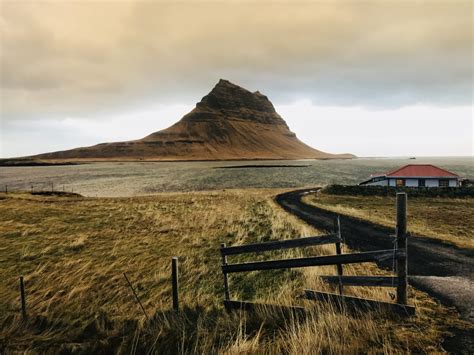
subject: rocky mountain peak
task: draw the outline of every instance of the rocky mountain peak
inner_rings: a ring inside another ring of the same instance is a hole
[[[197,105],[197,107],[207,107],[212,109],[227,110],[238,110],[242,108],[255,111],[271,113],[276,113],[276,112],[272,104],[265,95],[258,92],[253,93],[239,86],[234,84],[227,80],[221,79],[218,82],[208,95],[204,96],[202,100]]]
[[[78,148],[64,151],[42,154],[29,158],[43,160],[83,161],[132,160],[160,160],[164,161],[185,160],[219,160],[258,159],[351,158],[353,155],[334,155],[316,150],[301,142],[289,128],[266,96],[257,91],[251,92],[222,78],[209,93],[197,104],[195,108],[170,127],[153,133],[141,139],[123,142],[104,143],[89,147]]]

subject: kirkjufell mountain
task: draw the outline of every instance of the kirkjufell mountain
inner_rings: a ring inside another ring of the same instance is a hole
[[[262,159],[341,159],[355,157],[350,154],[331,154],[317,150],[301,142],[294,134],[266,96],[257,91],[253,93],[226,80],[221,79],[208,95],[204,96],[194,109],[169,128],[151,134],[138,140],[100,144],[93,146],[37,155],[27,158],[42,161],[97,161],[120,160],[153,160],[166,161],[189,160],[239,160]]]

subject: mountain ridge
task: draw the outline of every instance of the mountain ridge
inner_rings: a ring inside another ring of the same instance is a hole
[[[23,159],[31,159],[53,161],[115,161],[120,160],[177,161],[222,160],[331,159],[346,159],[355,157],[350,154],[331,154],[314,149],[300,141],[277,112],[268,97],[258,91],[251,92],[222,78],[208,94],[204,96],[195,108],[170,127],[150,134],[140,139],[121,142],[103,143],[92,146],[30,156]]]

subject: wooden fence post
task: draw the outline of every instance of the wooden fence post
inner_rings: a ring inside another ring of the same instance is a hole
[[[26,308],[26,304],[24,287],[24,283],[23,276],[20,276],[20,289],[21,305],[22,315],[23,321],[26,321],[27,317]]]
[[[179,299],[178,278],[178,257],[173,257],[172,260],[172,273],[173,303],[173,309],[177,311],[179,310]]]
[[[339,292],[341,296],[343,293],[343,286],[341,277],[343,276],[343,269],[342,264],[337,264],[337,271],[339,278]],[[339,239],[341,239],[340,220],[339,216],[336,216],[338,217],[334,219],[334,231],[336,235]],[[341,244],[342,243],[339,242],[335,243],[336,247],[336,252],[338,255],[342,254]]]
[[[397,292],[397,303],[405,305],[407,304],[407,288],[408,284],[407,279],[407,212],[407,197],[406,193],[397,193],[396,199],[397,213],[397,222],[396,235],[397,249],[405,252],[405,256],[399,257],[397,259],[397,275],[398,279]]]
[[[230,300],[230,295],[228,283],[228,277],[227,273],[223,271],[224,282],[225,300]],[[222,256],[222,265],[227,265],[227,256],[223,255]],[[226,243],[221,243],[221,248],[225,248],[226,247]]]
[[[5,192],[7,195],[8,191],[8,186],[6,183],[5,188]]]

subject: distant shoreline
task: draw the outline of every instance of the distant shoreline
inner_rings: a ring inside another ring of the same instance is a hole
[[[105,159],[101,160],[93,159],[89,160],[85,159],[71,160],[31,160],[19,158],[0,158],[0,167],[31,167],[64,166],[75,166],[88,164],[107,163],[180,163],[187,162],[191,163],[198,162],[240,162],[280,161],[297,162],[328,161],[337,161],[344,160],[348,161],[365,160],[413,160],[408,156],[389,156],[385,157],[369,156],[357,156],[350,158],[315,158],[293,159],[276,158],[272,159],[268,158],[251,158],[229,159],[198,159],[164,160],[162,159],[158,160],[146,159],[148,160],[138,159]],[[433,159],[469,158],[474,160],[474,156],[417,156],[416,160]],[[284,164],[279,164],[272,167],[299,167],[298,165]],[[247,166],[250,168],[258,168],[260,164],[254,164]],[[266,164],[264,167],[270,166]]]
[[[255,165],[246,165],[226,166],[214,167],[214,169],[235,169],[256,168],[293,168],[304,167],[308,167],[311,165],[290,165],[292,164],[284,165],[280,165],[282,164],[276,165],[268,165],[260,164],[262,165],[257,165],[253,164]]]
[[[34,160],[10,159],[0,159],[0,167],[15,167],[54,166],[78,165],[98,163],[162,163],[185,162],[221,162],[244,161],[310,161],[333,160],[353,160],[358,158],[354,158],[317,158],[295,159],[273,158],[275,159],[263,158],[251,158],[229,159],[199,159],[191,160],[187,159],[179,160],[152,160],[130,159],[91,160],[60,161]]]
[[[7,159],[9,160],[0,160],[0,167],[25,167],[46,166],[75,166],[80,165],[83,163],[75,162],[57,162],[35,161],[25,161],[11,160]]]

